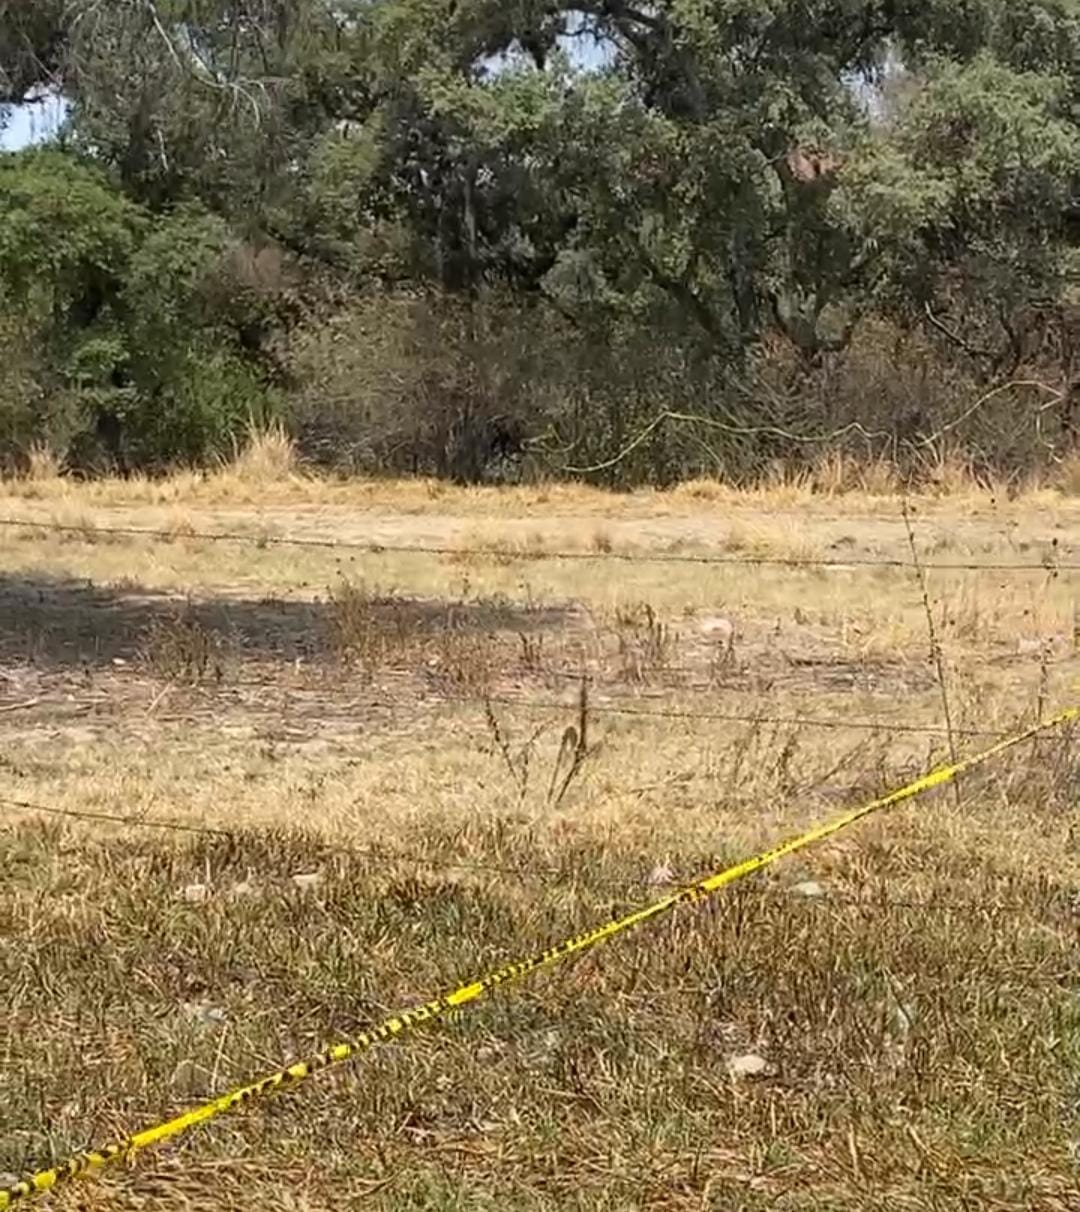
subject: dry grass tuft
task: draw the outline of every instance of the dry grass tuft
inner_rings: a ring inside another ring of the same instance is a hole
[[[66,502],[51,510],[47,521],[59,528],[58,537],[60,543],[93,544],[108,536],[99,535],[97,523],[91,511],[74,502]]]
[[[143,664],[153,676],[171,682],[197,684],[210,680],[221,684],[225,670],[225,647],[221,635],[211,630],[188,609],[163,617],[154,616],[147,628],[139,651]]]
[[[641,602],[616,610],[614,620],[618,649],[619,669],[622,680],[634,685],[663,674],[671,662],[678,638],[649,602]]]
[[[300,478],[299,457],[295,442],[280,423],[263,428],[250,427],[244,443],[218,472],[216,478],[222,484],[232,479],[250,487],[266,486],[272,488]]]
[[[872,497],[896,497],[903,489],[903,479],[897,466],[887,458],[859,459],[841,451],[828,451],[817,460],[811,474],[812,491],[826,497],[833,497],[854,494]]]
[[[542,558],[548,551],[554,549],[576,550],[580,548],[569,538],[565,546],[561,543],[553,546],[544,532],[536,528],[524,530],[516,529],[510,534],[492,526],[468,529],[458,541],[459,551],[448,556],[452,562],[467,565],[493,564],[506,566],[521,562]]]
[[[162,524],[160,528],[171,540],[178,540],[191,539],[197,532],[194,520],[189,511],[179,507],[172,507],[164,517]]]
[[[807,528],[793,520],[785,526],[761,522],[744,523],[737,520],[728,527],[722,541],[724,550],[753,559],[811,560],[821,558],[823,552],[820,544]]]
[[[348,665],[370,680],[382,672],[397,670],[423,674],[431,683],[448,692],[476,695],[488,690],[506,657],[495,631],[495,623],[506,611],[501,603],[483,600],[453,603],[430,603],[372,590],[344,579],[329,592],[331,636],[335,648]]]
[[[1061,491],[1071,496],[1080,496],[1080,451],[1076,451],[1062,460],[1056,470],[1055,481]]]
[[[25,478],[29,482],[39,484],[50,484],[60,479],[62,472],[62,461],[51,446],[34,442],[27,453],[27,463]]]
[[[385,595],[344,579],[330,591],[332,637],[336,647],[344,659],[357,667],[369,678],[386,667],[415,657],[419,644],[419,634],[414,620],[409,618],[402,603],[392,595]]]

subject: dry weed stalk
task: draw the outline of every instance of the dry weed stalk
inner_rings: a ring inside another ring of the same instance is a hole
[[[565,727],[561,735],[559,746],[552,763],[544,801],[546,809],[556,809],[562,802],[574,780],[580,775],[586,761],[598,752],[599,745],[590,745],[588,687],[587,679],[583,677],[580,682],[575,723]],[[547,724],[535,729],[524,743],[515,751],[508,735],[499,720],[489,695],[483,701],[485,723],[491,743],[489,751],[499,755],[517,790],[519,805],[528,798],[531,762],[538,741],[548,730]]]
[[[198,684],[210,679],[220,684],[225,674],[225,655],[222,637],[205,626],[195,613],[190,602],[185,609],[164,617],[153,617],[144,634],[140,649],[141,659],[154,675],[174,682]]]
[[[934,666],[941,700],[951,762],[955,763],[958,759],[948,683],[943,650],[939,638],[930,601],[927,571],[919,553],[912,521],[910,507],[906,499],[902,503],[902,514],[914,569],[919,583],[930,648],[930,659]],[[955,805],[960,807],[960,793],[958,784],[954,782],[951,787]]]
[[[669,664],[676,638],[669,626],[662,621],[651,603],[645,601],[628,608],[619,608],[615,614],[618,650],[623,678],[629,682],[644,682],[649,674],[665,670]]]
[[[547,804],[549,808],[557,808],[561,803],[571,783],[580,772],[586,760],[596,749],[590,750],[588,739],[589,706],[588,701],[588,680],[582,676],[579,691],[576,729],[572,724],[566,728],[561,739],[559,751],[552,769],[552,774],[548,789]],[[560,778],[560,767],[565,768]]]

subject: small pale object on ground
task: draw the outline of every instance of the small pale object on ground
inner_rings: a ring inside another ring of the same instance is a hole
[[[1018,655],[1039,655],[1043,649],[1043,640],[1036,638],[1020,638],[1017,643],[1017,651]]]
[[[827,891],[824,885],[816,881],[810,880],[806,880],[794,885],[791,890],[796,895],[810,899],[820,898],[826,896]]]
[[[665,862],[656,864],[649,874],[646,881],[648,886],[653,887],[663,886],[671,884],[675,878],[675,873],[671,866]]]
[[[219,1025],[225,1021],[227,1016],[224,1009],[204,1003],[183,1002],[182,1011],[187,1020],[204,1027]]]
[[[232,896],[237,897],[244,897],[253,895],[257,890],[254,884],[248,880],[244,880],[233,885],[230,891]]]
[[[734,641],[735,630],[733,622],[724,616],[705,616],[700,622],[699,629],[702,634],[715,640],[719,645],[730,647]]]
[[[727,1067],[729,1075],[734,1078],[761,1076],[766,1074],[769,1070],[769,1064],[764,1058],[757,1054],[749,1053],[729,1058],[727,1062]]]
[[[914,1003],[898,1003],[893,999],[890,1016],[889,1029],[893,1035],[903,1040],[907,1039],[910,1035],[916,1019],[916,1008]]]
[[[208,898],[210,890],[206,884],[194,883],[184,886],[180,891],[180,895],[182,899],[189,903],[195,904],[204,902]]]
[[[323,875],[319,872],[313,872],[309,873],[301,873],[293,874],[291,878],[294,885],[299,888],[305,890],[310,890],[318,887],[323,881]]]

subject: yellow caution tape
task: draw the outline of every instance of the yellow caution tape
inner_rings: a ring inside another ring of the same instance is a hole
[[[202,1123],[306,1079],[319,1070],[341,1062],[482,997],[491,990],[587,950],[631,928],[665,914],[681,904],[698,901],[792,853],[834,835],[864,817],[952,781],[955,777],[1050,729],[1080,719],[1080,707],[1074,707],[960,761],[936,769],[900,789],[837,817],[777,846],[660,899],[647,906],[557,944],[532,957],[514,962],[415,1008],[402,1011],[349,1042],[339,1043],[251,1084],[237,1088],[161,1124],[143,1130],[125,1139],[74,1155],[60,1165],[31,1174],[0,1193],[0,1212],[12,1207],[19,1200],[48,1191],[61,1183],[81,1178],[118,1161],[132,1159],[138,1151],[177,1136]]]

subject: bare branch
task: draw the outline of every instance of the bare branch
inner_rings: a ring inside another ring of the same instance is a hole
[[[1064,393],[1039,380],[1012,380],[989,390],[973,402],[965,411],[930,435],[912,442],[914,446],[923,448],[931,446],[961,425],[992,399],[1009,390],[1020,388],[1033,388],[1048,393],[1052,398],[1048,404],[1042,406],[1036,411],[1041,412],[1062,399]]]
[[[924,305],[925,314],[932,326],[969,356],[973,358],[991,361],[995,358],[992,351],[974,348],[958,333],[950,328],[938,317],[934,313],[929,302]]]

